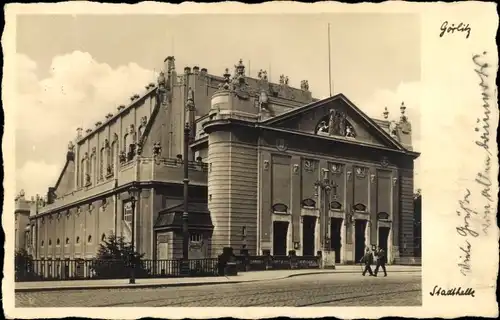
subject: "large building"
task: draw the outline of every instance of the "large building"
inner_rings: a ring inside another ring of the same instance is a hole
[[[393,262],[413,255],[413,162],[420,155],[412,150],[411,126],[403,103],[398,121],[389,121],[387,109],[382,120],[371,119],[341,93],[323,100],[313,99],[306,80],[301,81],[301,88],[290,87],[286,76],[281,76],[278,83],[271,83],[263,70],[255,78],[247,77],[241,59],[231,75],[228,68],[222,77],[210,75],[205,68],[185,67],[182,74],[176,71],[174,57],[168,57],[156,84],[146,84],[144,93],[131,95],[129,105],[120,105],[114,114],[109,113],[91,129],[79,129],[75,140],[69,143],[65,164],[55,185],[49,188],[46,196],[33,199],[28,219],[17,229],[30,252],[39,259],[69,259],[94,257],[102,239],[112,233],[131,239],[131,227],[135,227],[135,247],[150,259],[174,259],[182,256],[183,168],[183,146],[187,140],[189,163],[189,254],[192,258],[217,256],[224,247],[247,250],[252,255],[286,255],[291,250],[305,256],[334,252],[336,263],[351,263],[359,260],[366,246],[378,245],[387,249],[389,261]],[[130,203],[132,186],[139,190],[131,195],[137,200],[134,211]],[[185,124],[189,125],[189,135],[185,140]]]

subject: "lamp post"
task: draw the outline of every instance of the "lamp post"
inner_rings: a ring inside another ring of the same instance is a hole
[[[337,194],[337,190],[338,186],[335,182],[330,180],[329,175],[329,169],[323,168],[322,171],[322,179],[315,182],[315,186],[319,195],[321,195],[322,203],[324,213],[320,216],[324,218],[323,224],[324,228],[323,251],[330,251],[329,241],[328,234],[328,221],[329,201],[328,203],[330,192],[334,192],[333,193],[335,197]]]
[[[131,244],[130,261],[131,265],[130,272],[129,284],[135,284],[135,228],[135,209],[137,200],[136,198],[136,194],[138,190],[134,183],[129,189],[128,191],[130,196],[129,199],[131,206],[132,211],[131,228]]]
[[[190,137],[190,127],[189,123],[186,123],[184,129],[184,137],[183,160],[184,173],[183,182],[184,186],[183,195],[183,201],[182,227],[183,237],[182,258],[183,264],[182,262],[181,272],[185,274],[189,269],[189,241],[188,218],[188,189],[189,185],[188,166],[189,165],[188,156]]]

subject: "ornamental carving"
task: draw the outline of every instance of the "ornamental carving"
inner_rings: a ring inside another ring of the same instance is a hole
[[[299,166],[298,164],[294,164],[293,167],[293,172],[294,174],[298,174],[299,172]]]
[[[72,152],[70,153],[74,152],[74,150],[75,146],[74,146],[73,142],[70,141],[68,145],[68,152]]]
[[[153,146],[153,157],[158,157],[160,156],[162,151],[162,146],[161,148],[160,142],[155,142]]]
[[[285,140],[283,139],[277,139],[276,142],[276,147],[278,151],[282,151],[282,152],[287,150],[287,145]]]
[[[103,142],[103,147],[105,148],[109,148],[110,146],[109,140],[107,139],[106,138]]]
[[[342,164],[334,163],[331,166],[331,172],[334,174],[338,174],[342,173],[343,166]]]
[[[301,90],[305,91],[309,91],[309,87],[308,80],[302,80],[301,83]]]
[[[375,174],[371,174],[370,176],[370,180],[373,184],[375,181],[376,174],[375,176]]]
[[[383,157],[381,160],[381,166],[383,167],[387,167],[389,164],[388,158],[387,157]]]
[[[269,160],[264,160],[264,170],[268,170],[269,168]]]
[[[329,115],[320,120],[316,128],[316,133],[320,135],[331,135],[342,136],[346,137],[355,138],[356,134],[354,128],[348,121],[345,113],[331,108]]]
[[[119,155],[119,162],[122,164],[126,162],[127,160],[126,154],[125,151],[121,151]]]
[[[316,206],[316,201],[315,201],[312,199],[309,198],[307,199],[302,200],[302,207],[311,208],[315,208]]]
[[[97,150],[98,149],[94,146],[93,148],[92,146],[92,155],[95,155]]]
[[[282,74],[281,76],[280,74],[280,78],[279,83],[280,85],[284,85],[287,86],[289,82],[289,80],[288,76],[286,76]]]
[[[130,124],[129,129],[129,133],[132,134],[135,132],[135,128],[134,124]]]
[[[108,164],[106,168],[106,175],[109,176],[113,174],[113,168],[111,164]]]
[[[85,177],[86,185],[90,185],[91,183],[91,178],[89,174],[86,174]]]
[[[141,116],[141,126],[145,126],[147,123],[147,116],[143,116],[142,118]]]
[[[115,141],[113,142],[118,141],[118,137],[117,133],[114,133],[113,136],[113,141]]]
[[[315,170],[314,161],[306,159],[305,161],[304,159],[304,170],[308,172],[313,172]]]
[[[388,220],[389,218],[389,214],[386,212],[379,212],[377,215],[377,219],[382,220]]]
[[[393,186],[396,186],[398,179],[399,178],[393,178]]]
[[[245,67],[243,64],[243,62],[241,58],[236,66],[235,64],[235,70],[233,78],[231,82],[232,86],[232,88],[238,97],[242,99],[249,99],[250,96],[248,90],[248,85],[246,81],[245,72]]]
[[[365,212],[366,210],[366,206],[363,204],[359,203],[355,205],[354,204],[353,209],[356,211],[361,212]]]
[[[57,220],[60,220],[61,216],[61,212],[58,212],[57,215],[56,219],[57,217]]]
[[[359,178],[365,178],[366,176],[366,170],[367,172],[366,168],[360,167],[356,167],[355,169],[356,177]]]
[[[268,78],[267,71],[261,69],[258,73],[258,78],[263,81],[268,81]]]
[[[275,213],[288,213],[288,206],[284,204],[280,203],[279,203],[272,205],[272,211]]]
[[[334,201],[330,203],[330,209],[335,210],[340,210],[342,209],[342,205],[341,203],[337,201]]]

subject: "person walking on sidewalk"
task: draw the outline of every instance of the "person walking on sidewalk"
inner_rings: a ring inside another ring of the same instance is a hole
[[[362,275],[365,276],[366,272],[368,272],[370,276],[373,276],[374,275],[371,268],[371,264],[373,263],[373,255],[369,248],[367,248],[364,256],[361,258],[360,263],[364,263],[365,265]]]
[[[377,252],[377,262],[376,267],[374,272],[374,276],[377,276],[380,266],[381,267],[384,273],[384,277],[388,276],[387,275],[386,269],[385,267],[386,259],[386,255],[385,251],[381,248],[379,248]]]

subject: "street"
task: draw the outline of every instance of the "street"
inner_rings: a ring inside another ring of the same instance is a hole
[[[253,307],[265,306],[274,307],[338,306],[418,306],[422,305],[421,272],[394,272],[385,277],[376,277],[362,276],[358,273],[340,273],[305,275],[278,280],[243,283],[163,288],[111,289],[33,292],[22,292],[16,293],[16,307],[130,307],[134,306],[147,307]]]

